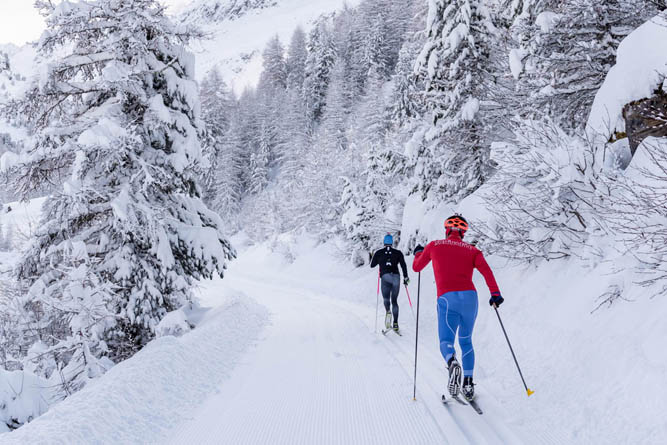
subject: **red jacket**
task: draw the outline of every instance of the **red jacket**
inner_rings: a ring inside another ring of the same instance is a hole
[[[432,260],[438,296],[453,291],[459,291],[476,290],[472,281],[473,269],[477,269],[482,274],[491,293],[500,293],[493,274],[481,251],[461,239],[455,231],[449,238],[430,242],[423,251],[416,254],[413,264],[413,270],[420,273]]]

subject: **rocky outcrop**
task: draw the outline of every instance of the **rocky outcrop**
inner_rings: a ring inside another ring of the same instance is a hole
[[[623,116],[625,120],[626,132],[630,144],[630,148],[633,155],[643,140],[649,136],[662,137],[667,136],[667,95],[664,91],[660,90],[652,97],[632,102],[626,105],[623,110]]]
[[[244,15],[250,10],[268,8],[277,4],[278,0],[204,0],[196,3],[185,11],[182,15],[183,20],[187,22],[210,23],[217,23],[226,20],[233,20]]]

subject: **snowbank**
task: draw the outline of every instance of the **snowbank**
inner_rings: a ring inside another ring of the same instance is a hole
[[[51,399],[49,385],[47,381],[31,373],[22,371],[15,371],[11,372],[0,369],[0,433],[9,431],[9,427],[15,428],[30,421],[44,413],[48,408]]]
[[[619,46],[617,53],[617,63],[609,72],[602,86],[596,95],[586,129],[590,139],[606,142],[614,132],[624,130],[625,126],[622,116],[623,107],[630,102],[652,96],[656,90],[663,84],[667,75],[667,51],[665,51],[665,42],[667,42],[667,13],[662,13],[638,28],[625,38]]]
[[[205,288],[204,297],[221,305],[204,316],[197,328],[179,338],[168,336],[156,339],[132,358],[117,365],[102,377],[64,401],[53,407],[45,414],[14,432],[0,435],[0,444],[51,443],[81,444],[86,443],[162,443],[167,431],[184,418],[227,377],[246,349],[255,342],[268,317],[266,309],[247,298],[237,296],[221,297],[215,283]]]

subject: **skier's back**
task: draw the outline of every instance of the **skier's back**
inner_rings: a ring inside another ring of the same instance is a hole
[[[398,326],[399,308],[397,299],[400,289],[400,283],[399,264],[402,270],[404,279],[404,284],[408,284],[409,280],[404,256],[402,252],[392,247],[393,243],[393,237],[387,234],[384,238],[384,247],[376,251],[372,257],[370,267],[373,268],[379,265],[379,273],[381,280],[381,286],[386,313],[385,322],[386,329],[392,328],[391,319],[393,314],[393,329],[398,332],[399,328]]]
[[[413,270],[418,273],[432,261],[437,290],[438,327],[441,353],[448,365],[449,373],[449,392],[455,396],[460,388],[461,368],[455,356],[454,341],[458,330],[459,344],[461,348],[464,380],[463,385],[464,396],[470,400],[474,397],[474,388],[472,380],[475,361],[472,336],[478,308],[478,297],[472,278],[474,269],[478,269],[485,279],[491,293],[490,304],[498,306],[504,302],[493,274],[481,251],[462,240],[469,225],[461,215],[454,215],[446,220],[445,225],[447,238],[430,242],[426,247],[419,246],[415,247],[415,258],[413,264]]]

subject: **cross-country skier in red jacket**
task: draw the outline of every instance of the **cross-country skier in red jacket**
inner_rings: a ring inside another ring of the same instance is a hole
[[[478,296],[471,278],[475,267],[484,277],[491,293],[489,304],[499,306],[504,300],[501,295],[493,274],[481,251],[462,240],[469,227],[467,221],[460,215],[455,215],[445,220],[446,239],[431,241],[425,248],[419,245],[415,248],[414,255],[413,270],[418,273],[432,261],[437,289],[438,328],[441,352],[447,363],[449,372],[448,390],[453,397],[461,391],[466,399],[470,400],[474,398],[473,374],[475,357],[472,342],[472,336],[478,309]],[[461,388],[461,368],[455,356],[454,343],[457,331],[461,348],[464,380]]]

